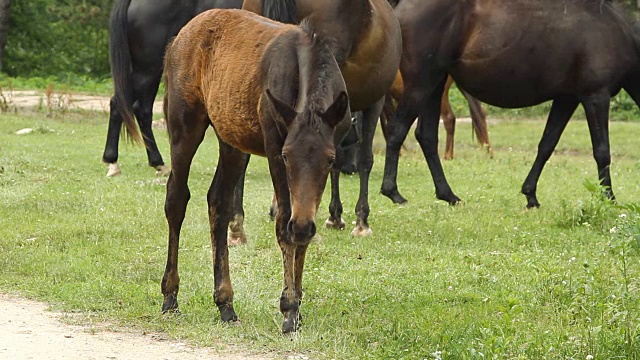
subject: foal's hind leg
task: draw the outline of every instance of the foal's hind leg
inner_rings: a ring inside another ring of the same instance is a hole
[[[245,162],[245,166],[241,175],[234,189],[233,208],[233,215],[228,228],[228,245],[233,246],[245,244],[247,243],[247,238],[244,229],[244,221],[243,198],[244,183],[246,171],[250,155],[245,154],[246,158]]]
[[[169,131],[171,135],[171,157],[172,169],[167,184],[165,207],[165,214],[167,219],[169,230],[168,253],[166,266],[161,285],[164,301],[162,307],[163,312],[178,309],[177,295],[179,290],[178,259],[178,253],[180,233],[190,195],[187,181],[192,160],[199,145],[202,141],[208,125],[208,120],[204,112],[200,114],[188,114],[178,110],[172,112],[170,108],[167,121]]]
[[[373,165],[373,140],[377,123],[384,103],[383,97],[374,104],[363,111],[362,120],[362,142],[359,151],[358,166],[358,170],[360,181],[360,187],[359,198],[355,208],[356,218],[356,225],[350,234],[356,236],[367,236],[373,234],[368,223],[368,218],[370,211],[368,196],[369,179],[371,170]]]
[[[134,73],[133,81],[134,87],[134,91],[137,96],[137,100],[134,104],[133,109],[141,131],[145,145],[149,165],[156,169],[156,175],[161,176],[167,176],[170,170],[165,164],[157,146],[152,127],[153,109],[153,105],[160,81],[160,76],[145,74],[138,74]]]
[[[540,205],[536,196],[537,183],[544,166],[554,150],[568,122],[578,105],[578,100],[574,98],[556,98],[553,102],[543,134],[538,146],[538,151],[533,165],[522,187],[522,193],[527,197],[527,208],[539,207]]]
[[[233,307],[233,292],[229,272],[228,250],[227,229],[230,221],[234,214],[234,190],[242,177],[246,168],[248,159],[247,155],[219,140],[219,149],[220,155],[217,168],[207,196],[209,212],[209,219],[211,230],[211,239],[213,258],[214,284],[214,300],[220,311],[222,321],[228,322],[238,320]]]

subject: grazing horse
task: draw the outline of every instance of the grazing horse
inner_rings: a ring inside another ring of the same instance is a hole
[[[119,140],[122,124],[134,124],[133,117],[137,119],[146,148],[149,165],[156,169],[158,175],[168,175],[169,169],[165,165],[156,143],[152,129],[152,116],[153,104],[161,80],[164,52],[167,44],[189,20],[203,11],[214,8],[240,8],[243,0],[189,0],[185,1],[163,0],[115,0],[110,15],[110,39],[109,47],[111,72],[114,85],[114,94],[110,102],[110,113],[106,144],[102,159],[109,167],[107,177],[122,174],[117,162]]]
[[[599,178],[609,198],[615,199],[611,189],[609,136],[608,125],[610,98],[624,88],[638,105],[640,98],[640,34],[610,0],[559,1],[555,0],[477,0],[461,1],[439,0],[404,0],[394,9],[402,28],[403,48],[400,70],[404,78],[405,91],[399,101],[395,119],[389,122],[384,177],[381,192],[397,203],[406,202],[397,190],[397,171],[399,150],[414,119],[418,117],[416,137],[423,151],[434,181],[437,198],[455,204],[461,200],[452,191],[445,177],[437,151],[440,102],[448,72],[460,86],[482,102],[505,108],[527,107],[551,100],[552,106],[534,163],[522,187],[522,193],[526,196],[528,208],[539,207],[536,191],[539,176],[575,109],[581,104],[585,111]]]
[[[401,52],[401,37],[399,25],[387,0],[328,0],[324,1],[310,0],[245,0],[242,8],[281,22],[295,23],[307,17],[318,32],[318,36],[326,39],[340,67],[348,89],[351,111],[362,111],[361,132],[361,148],[359,153],[358,168],[360,179],[360,188],[359,197],[355,210],[357,218],[356,225],[351,234],[357,236],[365,236],[372,233],[368,223],[369,212],[368,193],[369,176],[373,163],[372,144],[376,126],[384,103],[384,96],[392,84],[398,70]],[[332,198],[329,207],[330,217],[325,223],[327,227],[342,229],[346,226],[341,216],[343,211],[339,193],[339,169],[336,165],[331,171]]]
[[[227,227],[233,215],[234,189],[245,170],[249,154],[267,156],[278,205],[275,226],[277,240],[282,252],[284,271],[284,287],[279,303],[284,319],[282,330],[286,333],[297,330],[302,292],[302,275],[306,250],[316,232],[315,217],[335,156],[335,145],[339,143],[350,126],[349,103],[344,79],[330,49],[315,32],[310,22],[303,22],[300,27],[278,23],[251,13],[239,10],[210,10],[197,16],[185,26],[167,49],[165,60],[165,81],[166,87],[164,107],[170,141],[172,169],[167,184],[165,211],[169,227],[168,257],[161,288],[164,296],[163,311],[176,309],[179,280],[177,267],[179,235],[189,197],[188,176],[193,157],[209,126],[213,126],[219,142],[219,161],[207,195],[214,269],[214,299],[224,322],[238,320],[233,305],[233,292],[229,275]]]

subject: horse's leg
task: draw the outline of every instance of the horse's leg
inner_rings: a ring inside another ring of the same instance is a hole
[[[455,114],[454,114],[449,101],[449,94],[450,88],[453,82],[452,78],[448,76],[443,92],[443,96],[441,98],[441,106],[440,115],[443,121],[444,126],[447,134],[446,137],[446,142],[444,159],[447,160],[453,159],[454,155],[454,140],[456,120]]]
[[[234,191],[233,208],[234,206],[233,216],[229,224],[228,233],[228,245],[233,246],[245,244],[247,243],[247,238],[244,229],[244,221],[243,198],[244,183],[247,165],[248,165],[250,155],[246,154],[245,167],[235,187]]]
[[[340,170],[339,165],[342,160],[340,158],[343,154],[337,151],[336,156],[336,160],[330,171],[331,187],[331,198],[329,206],[329,216],[325,223],[325,227],[341,230],[345,229],[345,223],[341,216],[343,212],[343,206],[340,198],[339,185]]]
[[[477,137],[478,141],[482,147],[486,147],[488,153],[491,158],[493,158],[494,154],[491,143],[489,137],[487,128],[486,115],[479,101],[468,93],[462,89],[459,89],[468,102],[473,128]]]
[[[298,297],[298,302],[299,306],[301,305],[303,294],[302,282],[304,265],[306,252],[308,245],[298,245],[295,250],[295,268],[294,272],[295,284],[295,290]],[[302,320],[302,316],[300,311],[298,311],[297,324],[296,331],[300,326]]]
[[[391,199],[394,203],[399,204],[408,202],[398,191],[397,182],[397,173],[400,150],[405,140],[410,129],[418,114],[419,103],[423,100],[423,91],[420,89],[407,89],[399,100],[395,115],[386,123],[386,150],[383,181],[381,188],[381,193]]]
[[[160,78],[160,74],[143,74],[133,73],[134,94],[135,92],[137,100],[134,104],[133,110],[139,125],[143,137],[149,165],[156,169],[156,176],[167,176],[170,170],[165,164],[156,143],[152,128],[153,112],[153,105],[158,89]]]
[[[209,211],[209,220],[211,228],[211,239],[213,259],[214,285],[214,300],[220,311],[222,321],[227,322],[237,320],[237,316],[233,308],[233,291],[229,273],[228,250],[227,230],[231,219],[234,214],[233,202],[235,195],[234,190],[242,177],[247,165],[248,157],[247,155],[219,140],[219,159],[215,174],[207,195]]]
[[[113,96],[110,101],[110,112],[106,143],[102,158],[102,161],[108,165],[108,172],[106,176],[109,177],[120,175],[121,171],[117,163],[118,157],[118,149],[119,141],[123,120],[117,105],[117,100],[115,96]]]
[[[178,261],[178,253],[180,233],[190,195],[188,184],[189,172],[192,160],[199,145],[202,141],[208,125],[208,120],[204,112],[200,114],[191,114],[183,112],[179,109],[173,110],[169,109],[167,122],[171,136],[170,144],[172,169],[167,184],[165,211],[169,229],[168,253],[166,266],[161,285],[161,289],[164,296],[162,311],[164,312],[178,308],[177,296],[179,288]]]
[[[374,104],[363,111],[362,120],[362,142],[359,150],[358,165],[358,170],[360,181],[360,187],[359,198],[355,208],[356,218],[356,225],[350,235],[357,236],[367,236],[373,234],[369,226],[368,221],[370,210],[368,199],[368,187],[370,174],[373,164],[373,140],[378,120],[384,104],[384,96]]]
[[[452,191],[446,179],[438,154],[438,131],[440,112],[439,107],[446,80],[445,76],[441,75],[441,79],[433,84],[437,84],[423,103],[422,103],[415,135],[420,145],[429,167],[436,190],[436,197],[441,200],[447,201],[451,206],[456,204],[461,201]],[[437,80],[436,75],[432,79]]]
[[[277,241],[282,253],[283,265],[283,272],[284,284],[280,300],[280,310],[283,316],[283,322],[282,329],[283,333],[289,333],[297,330],[299,318],[300,296],[296,290],[295,271],[295,266],[296,248],[298,245],[292,243],[289,237],[288,230],[288,224],[291,218],[291,211],[290,196],[286,174],[286,168],[282,159],[281,154],[282,144],[274,142],[267,144],[266,150],[277,203],[277,210],[275,213],[275,229]]]
[[[613,193],[610,172],[610,165],[611,161],[609,135],[609,121],[610,97],[608,93],[603,93],[586,98],[581,101],[585,111],[589,128],[593,151],[593,155],[597,165],[600,184],[604,187],[605,195],[612,200],[616,200]]]
[[[543,134],[538,146],[538,151],[533,165],[522,187],[522,193],[527,197],[527,208],[539,207],[540,205],[536,196],[537,183],[544,166],[552,154],[569,120],[577,107],[579,103],[577,99],[571,98],[558,98],[553,101],[552,105]]]

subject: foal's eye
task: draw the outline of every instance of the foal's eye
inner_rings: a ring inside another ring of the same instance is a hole
[[[283,160],[283,161],[286,165],[287,161],[287,156],[283,153],[282,152],[281,156]]]

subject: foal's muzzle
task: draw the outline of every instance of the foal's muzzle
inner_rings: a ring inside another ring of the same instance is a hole
[[[305,223],[300,222],[293,219],[288,222],[287,227],[288,232],[290,239],[294,242],[306,242],[310,240],[316,233],[316,226],[314,221],[309,221]]]

